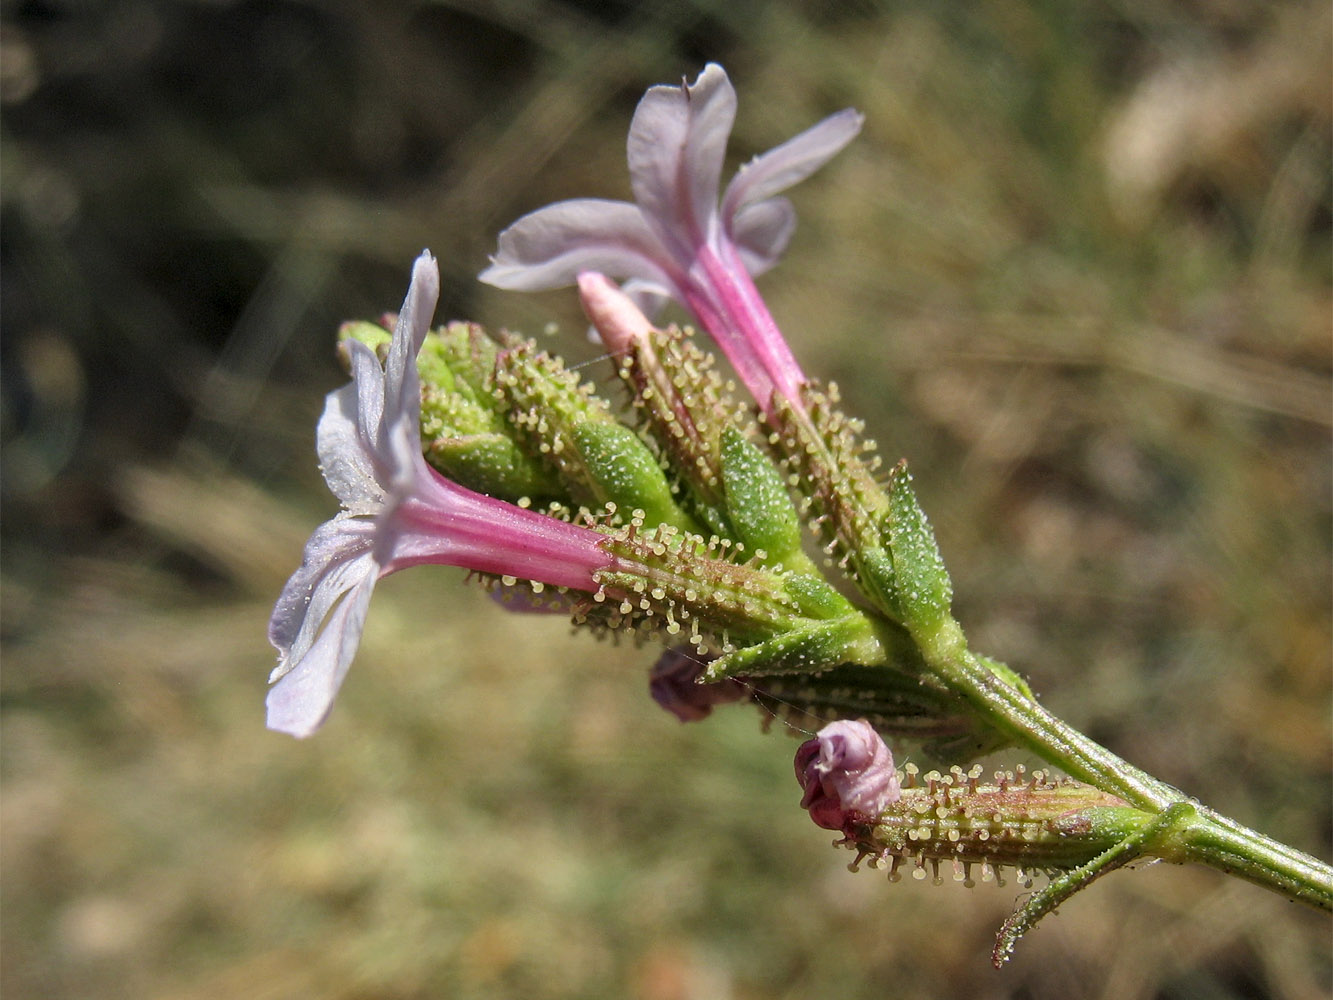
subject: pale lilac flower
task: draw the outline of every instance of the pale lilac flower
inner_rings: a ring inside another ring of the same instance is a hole
[[[371,349],[354,340],[347,340],[353,383],[329,394],[316,437],[323,476],[345,510],[316,530],[305,547],[303,561],[280,595],[269,625],[269,638],[280,654],[267,701],[269,728],[303,737],[315,731],[328,714],[359,643],[372,591],[379,577],[413,565],[438,563],[591,591],[598,588],[592,576],[611,562],[597,533],[478,494],[445,480],[423,461],[419,432],[420,394],[415,359],[428,330],[438,296],[439,278],[436,262],[427,251],[417,259],[383,370]]]
[[[901,796],[899,778],[889,749],[877,732],[865,721],[833,721],[797,749],[795,760],[796,776],[804,791],[801,804],[817,824],[828,829],[842,829],[849,819],[871,820]]]
[[[502,288],[531,291],[570,285],[581,271],[598,271],[627,281],[626,287],[650,314],[669,297],[685,305],[714,338],[765,413],[772,413],[774,390],[797,405],[804,376],[751,279],[773,265],[789,241],[796,219],[791,203],[777,195],[817,170],[858,134],[863,117],[851,109],[841,111],[749,162],[732,180],[719,200],[720,174],[736,110],[736,94],[722,67],[709,63],[693,85],[651,87],[638,105],[628,136],[628,161],[635,203],[597,199],[577,199],[553,204],[523,217],[500,234],[496,255],[480,279]]]

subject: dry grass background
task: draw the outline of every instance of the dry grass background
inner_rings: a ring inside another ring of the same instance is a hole
[[[790,741],[741,707],[683,728],[645,697],[649,651],[598,645],[554,622],[504,615],[450,571],[412,571],[382,585],[359,657],[331,723],[303,744],[262,730],[266,614],[310,529],[333,510],[313,468],[312,434],[323,393],[341,381],[329,348],[336,322],[396,306],[414,253],[429,244],[445,266],[445,314],[537,332],[556,317],[569,352],[587,357],[571,295],[505,296],[473,281],[501,225],[560,196],[624,196],[623,132],[642,88],[723,60],[741,93],[737,162],[847,104],[868,114],[862,139],[795,195],[802,222],[788,259],[761,284],[808,370],[836,379],[890,456],[910,456],[955,578],[961,619],[979,647],[1021,668],[1054,709],[1130,759],[1240,819],[1325,858],[1330,855],[1330,22],[1326,4],[1132,0],[1092,6],[1043,0],[919,3],[711,2],[174,3],[48,1],[1,4],[4,519],[0,989],[11,998],[329,998],[1322,997],[1331,989],[1328,920],[1208,871],[1158,867],[1112,876],[1041,925],[1002,974],[987,966],[990,936],[1019,890],[898,885],[855,874],[797,808]]]

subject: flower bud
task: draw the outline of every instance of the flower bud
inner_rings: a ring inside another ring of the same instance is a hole
[[[797,777],[804,790],[801,806],[808,809],[817,825],[830,829],[842,829],[850,821],[869,822],[900,797],[899,779],[889,749],[877,732],[865,721],[836,721],[822,728],[814,739],[806,742],[798,749],[795,761]]]
[[[665,651],[654,666],[650,676],[650,691],[653,698],[660,706],[673,714],[682,722],[700,721],[711,714],[713,706],[744,700],[749,693],[743,683],[733,679],[728,679],[714,683],[700,683],[707,660],[682,648],[673,648]]]
[[[622,354],[630,350],[636,341],[645,340],[653,331],[652,325],[633,300],[604,275],[594,271],[586,271],[578,273],[577,282],[583,309],[607,348],[614,354]]]

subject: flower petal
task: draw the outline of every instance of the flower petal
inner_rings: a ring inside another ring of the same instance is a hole
[[[338,599],[366,578],[377,577],[380,567],[372,555],[377,525],[372,521],[341,514],[317,528],[306,544],[301,564],[286,584],[275,606],[269,625],[269,640],[279,652],[279,662],[270,677],[270,684],[295,668],[307,654],[321,625]]]
[[[712,237],[717,221],[717,201],[726,146],[736,114],[736,94],[722,66],[709,63],[692,86],[652,86],[639,103],[631,125],[627,146],[631,183],[635,198],[650,226],[677,261],[690,261],[696,248]]]
[[[374,437],[383,403],[383,381],[378,362],[368,347],[350,339],[346,344],[350,354],[354,382],[329,394],[317,430],[317,448],[321,470],[329,488],[349,512],[356,513],[374,513],[385,501],[385,492],[380,480],[380,464],[373,450]],[[367,412],[375,416],[369,434],[361,422]]]
[[[330,613],[318,638],[288,673],[284,674],[270,690],[266,699],[268,728],[298,737],[310,736],[327,717],[359,644],[369,604],[378,575],[372,562],[368,562],[371,572],[361,574],[339,605]]]
[[[399,495],[408,488],[422,462],[419,426],[420,414],[420,391],[416,359],[430,327],[438,299],[440,283],[438,265],[428,250],[424,251],[415,261],[410,285],[400,312],[386,362],[383,377],[383,417],[377,448],[381,460],[388,464],[388,491]]]
[[[673,283],[664,268],[669,265],[658,242],[635,204],[601,199],[575,199],[550,205],[524,216],[501,233],[491,266],[481,273],[479,279],[500,288],[523,291],[536,291],[572,285],[581,270],[599,271],[619,279],[639,278],[670,287]]]
[[[808,177],[844,148],[860,131],[865,117],[853,109],[846,109],[827,118],[778,146],[756,157],[743,167],[731,181],[723,198],[722,217],[724,224],[730,225],[744,206],[770,198]]]
[[[760,275],[774,266],[788,244],[796,226],[796,214],[794,208],[787,199],[779,197],[745,205],[740,208],[732,224],[732,238],[747,271],[753,276]]]

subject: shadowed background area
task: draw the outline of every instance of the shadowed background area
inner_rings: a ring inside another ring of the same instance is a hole
[[[338,322],[397,308],[414,254],[429,245],[445,272],[440,313],[526,331],[575,358],[593,358],[572,293],[508,295],[475,282],[500,227],[559,197],[627,197],[624,132],[642,89],[724,62],[741,96],[732,156],[737,164],[845,105],[867,114],[861,139],[793,194],[801,222],[786,260],[759,284],[809,372],[836,380],[888,457],[909,456],[956,583],[959,616],[976,647],[1022,670],[1052,709],[1132,761],[1242,821],[1326,859],[1330,854],[1330,19],[1326,3],[798,2],[82,2],[1,4],[3,411],[2,992],[15,998],[681,998],[892,997],[1321,998],[1331,989],[1327,918],[1210,871],[1155,867],[1113,875],[1042,923],[1002,974],[987,965],[992,934],[1022,887],[887,884],[880,873],[854,874],[798,807],[790,738],[743,705],[683,727],[647,698],[649,650],[595,643],[556,620],[505,614],[456,571],[415,569],[381,584],[358,658],[328,726],[302,743],[263,730],[267,613],[311,529],[336,509],[314,468],[313,429],[325,392],[344,381],[330,349]]]

